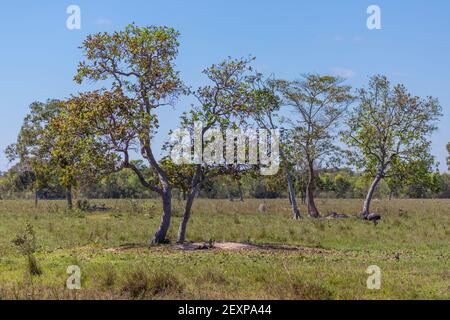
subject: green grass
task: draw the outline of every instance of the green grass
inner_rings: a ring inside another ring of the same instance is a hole
[[[374,202],[373,209],[382,214],[383,220],[378,226],[356,219],[315,221],[306,218],[296,222],[291,219],[287,200],[267,200],[268,211],[263,214],[258,212],[259,200],[248,200],[244,203],[215,200],[197,200],[194,206],[192,220],[188,229],[188,239],[197,242],[236,242],[295,246],[297,250],[259,250],[225,251],[218,250],[180,251],[171,246],[146,247],[159,222],[160,208],[156,201],[100,200],[94,203],[107,205],[108,211],[95,213],[69,212],[64,209],[64,202],[52,201],[41,202],[36,210],[31,201],[0,201],[0,299],[219,299],[224,298],[239,299],[450,299],[450,200],[399,200]],[[32,225],[36,234],[37,250],[34,254],[43,273],[40,277],[29,275],[27,258],[20,254],[11,242],[22,232],[28,222]],[[356,215],[362,203],[358,200],[319,200],[317,205],[323,214],[333,211]],[[82,290],[72,291],[65,288],[68,265],[79,265],[82,271]],[[378,265],[382,271],[382,290],[368,290],[366,268],[371,265]],[[168,238],[175,240],[183,203],[174,200],[174,215]],[[137,244],[127,249],[117,249],[126,244]]]

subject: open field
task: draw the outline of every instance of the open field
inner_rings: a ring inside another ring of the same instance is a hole
[[[258,207],[262,200],[247,200],[243,203],[224,200],[197,200],[194,206],[193,217],[188,229],[188,239],[195,242],[213,244],[232,242],[248,244],[242,248],[236,245],[205,250],[185,250],[175,245],[147,247],[149,240],[159,222],[160,210],[157,201],[115,200],[98,200],[91,203],[104,204],[107,210],[94,212],[66,211],[64,202],[43,200],[35,210],[32,201],[0,201],[0,299],[137,299],[168,299],[172,298],[199,299],[394,299],[450,299],[450,200],[407,200],[375,201],[372,208],[382,214],[383,219],[376,227],[373,223],[353,218],[340,220],[313,220],[306,218],[296,222],[290,219],[289,203],[285,200],[267,200],[267,213],[258,213]],[[34,226],[37,248],[35,256],[43,275],[31,277],[26,258],[11,243],[27,224]],[[335,211],[354,215],[360,210],[360,200],[320,200],[316,201],[322,214]],[[80,266],[82,273],[82,289],[75,291],[66,290],[67,268],[70,264]],[[371,265],[378,265],[382,271],[382,285],[380,290],[368,290],[366,268]],[[168,238],[175,240],[183,203],[174,201],[174,215]]]

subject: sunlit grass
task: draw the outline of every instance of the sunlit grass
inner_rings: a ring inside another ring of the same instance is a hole
[[[313,220],[306,218],[296,221],[290,218],[289,203],[285,200],[267,200],[267,213],[258,213],[259,200],[248,200],[243,203],[224,200],[197,200],[194,206],[193,216],[188,229],[188,239],[197,242],[229,241],[256,244],[288,245],[307,249],[294,251],[271,250],[227,251],[212,250],[189,252],[180,251],[168,246],[149,249],[145,247],[159,223],[160,207],[157,201],[99,200],[93,203],[105,204],[107,211],[89,213],[65,210],[65,202],[43,200],[35,210],[32,201],[0,201],[0,298],[60,299],[89,298],[101,299],[160,298],[214,299],[221,298],[282,299],[407,299],[450,298],[450,200],[399,200],[374,202],[373,209],[382,214],[383,220],[379,225],[353,218],[342,220]],[[27,223],[32,225],[36,233],[38,248],[35,255],[43,272],[41,276],[27,275],[27,261],[14,247],[11,242],[23,229]],[[334,211],[355,215],[359,212],[361,200],[319,200],[317,205],[323,214]],[[80,265],[82,272],[82,290],[74,292],[65,289],[66,269],[70,265]],[[382,269],[382,288],[378,292],[366,289],[367,267],[374,264]],[[173,201],[175,214],[168,239],[175,240],[183,202]],[[136,244],[137,249],[123,250],[109,250],[127,244]]]

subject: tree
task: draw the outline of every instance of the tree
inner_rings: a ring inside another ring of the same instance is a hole
[[[30,110],[24,119],[23,123],[15,143],[8,146],[5,151],[7,156],[10,161],[19,161],[23,167],[29,168],[34,174],[33,187],[35,194],[35,205],[37,206],[40,190],[50,185],[54,180],[59,178],[61,173],[58,168],[52,165],[52,158],[51,149],[55,139],[46,137],[46,129],[49,123],[61,112],[63,102],[58,100],[49,100],[45,103],[39,102],[35,102],[30,105]],[[67,192],[68,207],[71,208],[71,193]]]
[[[334,178],[334,184],[333,188],[338,198],[345,198],[347,193],[349,192],[351,188],[351,184],[348,178],[340,173],[338,173]]]
[[[449,156],[447,158],[447,164],[449,171],[450,169],[450,141],[447,145],[447,150],[449,154]]]
[[[48,163],[54,172],[56,172],[60,183],[67,190],[66,195],[69,209],[73,208],[72,189],[77,186],[95,182],[111,172],[115,165],[116,157],[108,153],[108,150],[101,140],[99,141],[92,138],[91,132],[85,130],[87,127],[83,121],[84,117],[89,118],[89,116],[81,113],[76,115],[80,118],[78,119],[73,118],[73,109],[71,109],[73,100],[62,102],[61,109],[57,116],[53,117],[46,126],[43,133],[42,141],[51,141],[48,147],[48,151],[50,155]]]
[[[277,93],[279,86],[279,81],[272,79],[263,80],[259,79],[256,79],[253,94],[253,108],[250,114],[261,128],[268,130],[273,130],[280,129],[279,121],[277,121],[279,117],[278,114],[281,108],[281,100]],[[299,210],[296,198],[296,194],[292,177],[290,170],[291,165],[288,160],[289,156],[288,153],[292,152],[291,145],[287,142],[285,129],[281,128],[280,158],[282,162],[287,184],[293,219],[297,220],[301,218],[300,210]]]
[[[242,116],[249,107],[250,99],[250,84],[253,79],[251,63],[253,59],[229,59],[212,66],[203,71],[212,84],[204,86],[193,92],[196,102],[191,111],[182,116],[182,127],[188,131],[191,137],[197,137],[196,145],[193,149],[189,148],[187,157],[196,161],[192,174],[183,217],[179,227],[177,243],[185,243],[186,230],[191,214],[193,202],[201,186],[209,180],[220,175],[236,175],[244,169],[245,165],[227,161],[227,157],[217,158],[220,154],[214,156],[215,160],[211,162],[205,158],[205,150],[210,146],[217,152],[213,145],[223,138],[222,132],[230,128],[235,128],[244,121]],[[221,138],[210,134],[211,130],[217,130]],[[196,127],[196,124],[201,124],[201,127]],[[233,161],[235,159],[233,149]],[[223,145],[218,147],[223,149]]]
[[[166,173],[155,158],[151,142],[158,129],[158,117],[154,111],[160,107],[171,105],[182,91],[182,85],[178,73],[174,68],[174,61],[178,53],[178,41],[179,33],[172,28],[155,26],[141,27],[131,24],[122,31],[112,33],[101,33],[88,36],[83,45],[85,59],[79,65],[75,79],[79,84],[84,80],[111,80],[113,89],[108,92],[82,95],[72,102],[82,105],[96,117],[98,131],[92,131],[94,136],[98,139],[105,138],[104,145],[109,152],[121,158],[123,168],[127,167],[133,170],[143,185],[147,188],[158,193],[161,197],[163,205],[163,212],[161,222],[153,238],[152,243],[166,243],[166,235],[170,224],[171,214],[172,187]],[[139,149],[141,155],[147,162],[158,178],[158,185],[148,182],[141,170],[130,161],[130,151],[135,148]],[[98,110],[87,107],[82,98],[93,101]],[[104,115],[104,119],[98,118]]]
[[[309,216],[316,218],[320,216],[319,212],[315,204],[314,197],[316,173],[315,172],[318,162],[327,157],[330,159],[330,154],[338,151],[335,141],[337,128],[340,120],[343,116],[350,104],[354,101],[354,97],[350,93],[351,87],[342,84],[342,80],[335,77],[310,74],[299,80],[290,82],[288,81],[280,81],[280,88],[283,98],[283,103],[288,106],[293,107],[295,114],[295,119],[291,120],[292,129],[289,134],[291,140],[295,143],[297,148],[303,153],[305,164],[308,174],[308,180],[306,190],[306,200]]]
[[[385,76],[374,76],[370,81],[368,87],[359,90],[359,103],[353,111],[348,123],[349,126],[343,137],[351,149],[349,154],[351,162],[359,169],[364,169],[373,181],[367,193],[361,215],[365,218],[370,214],[370,205],[374,192],[382,179],[395,175],[403,167],[407,166],[416,161],[429,159],[429,136],[436,128],[435,123],[441,114],[441,107],[436,99],[429,97],[424,99],[411,95],[403,85],[392,86]]]

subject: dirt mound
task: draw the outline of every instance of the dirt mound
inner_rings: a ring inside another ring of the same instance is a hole
[[[235,251],[247,251],[276,252],[274,251],[299,252],[313,254],[336,254],[335,250],[331,250],[319,248],[314,248],[269,244],[253,244],[233,242],[207,243],[196,242],[192,243],[179,244],[159,246],[151,246],[140,244],[127,244],[119,247],[106,249],[107,252],[117,253],[133,251],[139,251],[139,252],[151,250],[152,251],[172,250],[179,251],[200,251],[204,250]]]

